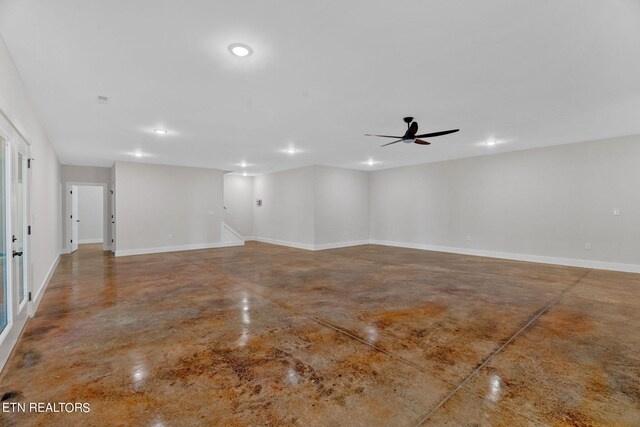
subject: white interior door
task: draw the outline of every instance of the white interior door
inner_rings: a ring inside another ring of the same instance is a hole
[[[71,213],[70,217],[71,221],[71,246],[70,251],[73,252],[78,249],[78,225],[79,221],[78,214],[78,187],[74,185],[70,189],[71,207]]]
[[[0,238],[2,242],[2,246],[0,249],[0,335],[5,338],[5,330],[11,320],[10,315],[11,308],[9,303],[10,287],[8,284],[9,263],[11,258],[8,254],[10,250],[10,243],[7,237],[7,228],[6,223],[8,214],[7,203],[7,189],[8,149],[4,139],[0,138],[0,234]],[[8,353],[10,349],[2,353]]]

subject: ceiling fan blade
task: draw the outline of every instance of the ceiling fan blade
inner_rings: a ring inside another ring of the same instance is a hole
[[[398,139],[398,140],[387,143],[382,145],[381,147],[387,146],[393,144],[397,143],[402,141],[402,139]]]
[[[415,135],[416,138],[427,138],[440,136],[449,134],[454,133],[459,131],[459,129],[456,129],[452,130],[442,131],[430,133],[418,135]]]
[[[378,137],[393,138],[403,138],[400,136],[393,136],[385,135],[369,134],[365,134],[365,136],[374,136]]]
[[[432,144],[430,142],[419,139],[416,139],[414,142],[414,143],[422,145],[428,145]]]

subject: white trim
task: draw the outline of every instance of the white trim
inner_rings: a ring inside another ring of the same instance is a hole
[[[357,241],[352,241],[332,243],[323,244],[319,244],[314,246],[314,250],[318,251],[319,250],[335,249],[340,248],[351,247],[356,246],[365,245],[369,244],[369,240],[361,240]]]
[[[314,245],[310,244],[306,244],[279,240],[261,237],[255,236],[250,240],[253,240],[265,243],[273,244],[277,245],[290,247],[298,249],[310,250],[314,250]]]
[[[0,372],[4,367],[14,348],[18,341],[22,330],[26,324],[27,317],[23,317],[19,325],[14,321],[8,322],[0,337],[2,345],[0,348]]]
[[[585,268],[607,270],[636,273],[640,273],[640,265],[578,259],[554,257],[535,255],[504,252],[478,249],[462,248],[415,243],[380,240],[370,240],[371,244],[396,247],[452,253],[475,256],[487,257],[521,261]]]
[[[32,312],[27,314],[29,316],[24,316],[19,319],[14,319],[9,322],[0,336],[3,345],[0,348],[0,371],[3,369],[7,361],[19,339],[21,333],[28,320],[28,317],[33,317],[39,303],[48,285],[50,280],[58,265],[61,256],[58,255],[47,275],[38,294],[31,304]]]
[[[369,240],[365,240],[320,244],[316,245],[285,241],[255,236],[245,238],[245,241],[249,240],[289,247],[306,250],[315,251],[348,247],[369,244]]]
[[[246,239],[240,234],[240,233],[225,222],[222,222],[222,228],[227,230],[234,235],[239,239],[243,241]]]
[[[78,240],[78,244],[92,244],[103,243],[104,239],[102,238],[95,238],[91,239],[80,239]]]
[[[33,296],[32,301],[32,310],[29,317],[33,317],[46,290],[54,274],[57,267],[58,267],[61,257],[59,254],[54,261],[43,281],[43,282],[37,295]]]
[[[230,242],[217,242],[213,243],[206,243],[182,245],[162,247],[120,250],[115,250],[115,257],[138,255],[172,252],[206,249],[221,248],[228,247],[243,246],[244,242],[240,243]]]
[[[11,130],[15,131],[28,146],[31,146],[31,143],[29,141],[16,125],[15,125],[11,119],[5,112],[1,107],[0,109],[0,116],[2,116],[7,123],[12,129]],[[57,160],[57,156],[56,154],[56,158]]]
[[[72,232],[70,219],[71,205],[71,198],[68,197],[71,186],[95,186],[103,188],[103,236],[107,236],[112,234],[112,229],[110,205],[111,201],[110,187],[110,183],[98,182],[68,181],[61,182],[64,186],[63,221],[65,221],[64,242],[62,253],[71,253],[70,242]],[[112,251],[112,245],[109,238],[103,238],[100,242],[95,243],[103,243],[103,251]],[[78,244],[84,243],[79,240]]]

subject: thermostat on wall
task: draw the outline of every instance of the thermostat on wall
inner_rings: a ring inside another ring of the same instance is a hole
[[[256,199],[256,206],[258,207],[262,207],[262,199]]]

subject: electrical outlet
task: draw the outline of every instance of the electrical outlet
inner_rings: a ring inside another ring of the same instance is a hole
[[[587,242],[586,244],[585,242],[585,250],[590,250],[591,248],[591,243]]]
[[[620,208],[614,208],[613,211],[613,215],[615,216],[619,216],[620,214]]]

